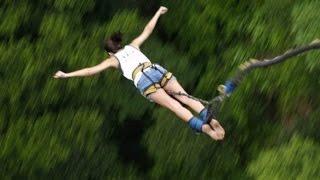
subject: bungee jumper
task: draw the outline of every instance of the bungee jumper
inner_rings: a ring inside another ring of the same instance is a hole
[[[109,68],[113,68],[120,69],[124,77],[132,81],[141,94],[148,99],[172,111],[181,119],[188,124],[191,129],[198,133],[202,132],[206,134],[211,138],[215,140],[221,140],[224,138],[225,132],[223,128],[217,120],[212,115],[204,105],[198,99],[189,98],[187,93],[180,84],[174,75],[158,64],[154,64],[141,52],[140,47],[148,38],[150,36],[154,29],[160,16],[166,13],[168,9],[165,7],[161,6],[144,28],[143,32],[139,36],[132,40],[130,44],[122,46],[122,34],[118,32],[113,33],[110,38],[105,41],[104,48],[110,56],[97,65],[67,73],[60,71],[55,73],[54,78],[64,78],[90,76],[101,72]],[[193,115],[191,111],[190,111],[181,104],[183,104],[191,108],[198,116]],[[173,92],[180,92],[178,93],[171,93]]]

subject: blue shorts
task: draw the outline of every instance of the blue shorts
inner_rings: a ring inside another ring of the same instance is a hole
[[[151,67],[142,71],[144,72],[137,83],[137,88],[140,92],[142,94],[144,93],[146,89],[153,85],[155,83],[161,84],[160,83],[161,81],[164,76],[168,71],[164,68],[161,66],[157,64],[154,64],[155,67]],[[172,75],[170,79],[168,79],[168,82],[176,78]]]

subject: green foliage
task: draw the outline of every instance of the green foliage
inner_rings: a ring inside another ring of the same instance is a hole
[[[316,38],[319,39],[320,35],[319,31],[316,30],[320,28],[320,24],[319,23],[320,19],[319,15],[312,9],[320,7],[320,2],[316,1],[309,1],[311,2],[301,4],[300,6],[296,6],[292,12],[292,16],[295,22],[292,28],[292,32],[296,34],[295,41],[297,43],[304,43],[312,41]],[[315,60],[315,59],[319,59],[320,55],[319,51],[318,53],[313,53],[307,56],[306,61],[305,61],[307,66],[306,67],[311,71],[313,70],[319,72],[320,68],[319,67],[320,62]]]
[[[29,5],[25,2],[19,2],[21,3],[16,2],[12,2],[12,3],[5,4],[0,10],[1,21],[0,24],[0,35],[5,35],[10,37],[12,35],[17,31],[21,24],[26,23],[26,18],[24,17],[28,17],[31,13],[31,10]]]
[[[222,1],[201,0],[159,1],[113,1],[91,0],[82,1],[70,0],[50,0],[0,1],[0,106],[0,179],[186,179],[263,179],[276,178],[319,179],[319,158],[320,96],[318,96],[320,67],[318,51],[310,52],[270,68],[256,70],[246,77],[235,93],[225,101],[217,117],[226,130],[226,139],[221,142],[214,142],[204,135],[197,136],[170,111],[151,103],[138,93],[133,84],[122,77],[120,72],[111,69],[93,77],[58,80],[51,77],[57,70],[70,71],[98,64],[107,57],[101,46],[104,39],[116,31],[122,31],[127,44],[140,33],[159,5],[166,5],[170,11],[161,17],[153,34],[141,49],[154,63],[159,63],[174,74],[187,92],[198,97],[209,99],[216,95],[216,86],[234,75],[239,64],[251,58],[264,59],[276,56],[297,45],[306,44],[319,37],[320,20],[318,14],[320,3],[313,0],[303,1],[277,0],[259,1],[236,0]]]
[[[314,142],[307,139],[304,139],[296,135],[291,138],[289,143],[282,146],[261,152],[257,159],[251,163],[248,169],[249,173],[254,176],[255,179],[306,179],[317,179],[320,175],[318,170],[320,166],[320,156],[318,152],[320,147]]]
[[[80,2],[76,0],[54,0],[54,7],[58,9],[59,10],[69,10],[71,9],[83,13],[87,11],[92,10],[95,4],[95,1],[93,0],[85,0]]]

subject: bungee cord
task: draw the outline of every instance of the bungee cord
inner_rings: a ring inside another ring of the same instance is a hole
[[[206,105],[208,110],[207,117],[207,124],[212,118],[216,119],[216,114],[219,110],[223,101],[226,97],[230,97],[234,91],[240,84],[243,80],[245,76],[255,69],[260,68],[265,68],[276,64],[281,63],[293,57],[311,50],[318,49],[320,48],[320,40],[316,39],[310,43],[293,49],[289,50],[282,54],[271,59],[262,59],[264,60],[251,59],[243,63],[239,66],[239,70],[234,77],[226,81],[225,85],[219,85],[218,87],[219,95],[208,101],[200,98],[198,98],[188,94],[180,92],[167,92],[171,95],[175,96],[179,95],[181,96],[185,96],[189,98],[200,102]]]

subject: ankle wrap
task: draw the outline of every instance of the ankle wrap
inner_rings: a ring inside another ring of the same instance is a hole
[[[204,123],[203,121],[196,117],[192,117],[188,122],[190,128],[196,132],[199,133],[203,132],[202,131],[202,126]]]
[[[207,114],[208,112],[207,108],[203,108],[205,109],[201,110],[200,115],[202,121],[205,122],[207,118]]]

